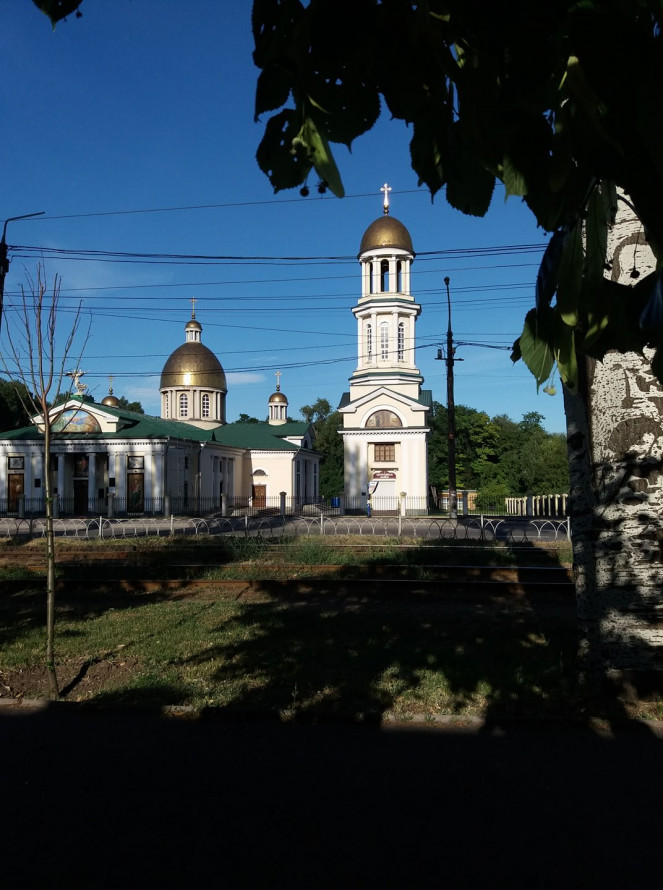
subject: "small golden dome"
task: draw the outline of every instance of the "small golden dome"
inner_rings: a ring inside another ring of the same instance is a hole
[[[275,391],[269,398],[269,404],[276,403],[282,403],[287,405],[288,403],[287,397],[281,391]]]
[[[103,399],[102,398],[101,404],[106,406],[115,407],[119,407],[120,403],[119,399],[113,395],[112,396],[112,392]]]
[[[220,362],[211,350],[200,342],[186,342],[177,348],[167,360],[163,368],[160,381],[160,389],[186,386],[203,387],[227,392],[226,377]]]
[[[406,227],[398,219],[386,214],[374,221],[366,230],[362,238],[359,252],[360,256],[368,251],[383,248],[396,248],[404,250],[413,255],[414,253],[411,237]]]

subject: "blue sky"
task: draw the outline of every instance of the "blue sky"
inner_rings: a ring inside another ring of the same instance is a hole
[[[43,217],[8,224],[11,266],[6,281],[4,329],[17,323],[11,305],[26,277],[42,259],[49,279],[61,276],[61,325],[66,326],[80,300],[91,331],[82,362],[89,391],[98,401],[107,393],[111,374],[115,394],[140,400],[148,413],[159,413],[158,378],[167,357],[182,341],[193,297],[205,344],[217,354],[228,376],[228,420],[244,412],[264,419],[279,369],[292,416],[320,396],[337,405],[356,364],[356,331],[351,309],[360,295],[360,273],[356,258],[362,233],[381,212],[381,184],[391,184],[391,213],[409,228],[416,252],[411,288],[423,310],[417,325],[417,362],[436,401],[446,403],[445,363],[434,359],[446,339],[447,307],[443,278],[450,276],[454,338],[458,343],[455,383],[455,403],[519,420],[528,411],[540,412],[549,431],[564,431],[562,396],[540,393],[523,364],[512,365],[507,348],[519,334],[526,311],[533,305],[536,271],[546,239],[523,204],[496,191],[488,217],[478,220],[452,210],[441,193],[433,202],[409,166],[408,129],[384,114],[374,129],[351,148],[335,147],[347,197],[319,196],[312,180],[310,197],[302,199],[296,190],[275,194],[254,160],[264,124],[252,121],[256,70],[253,66],[249,0],[193,0],[84,0],[81,19],[70,18],[55,29],[29,0],[6,0],[2,3],[0,109],[2,121],[0,219],[43,210]]]

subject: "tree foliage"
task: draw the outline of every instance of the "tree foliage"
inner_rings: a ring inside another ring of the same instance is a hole
[[[634,288],[605,280],[607,231],[616,211],[617,187],[629,196],[657,257],[663,259],[663,154],[656,123],[663,64],[663,0],[553,0],[544,4],[509,0],[491,4],[478,0],[390,0],[309,0],[253,0],[254,60],[259,69],[255,106],[256,119],[269,114],[256,158],[276,191],[302,185],[313,170],[337,196],[344,192],[331,144],[350,145],[376,123],[383,102],[391,116],[411,127],[410,162],[419,180],[434,195],[444,187],[448,203],[464,213],[483,217],[490,205],[497,181],[503,184],[506,195],[522,198],[551,239],[538,274],[536,307],[526,316],[523,332],[514,345],[513,360],[523,359],[540,385],[548,383],[555,368],[572,392],[577,386],[577,351],[600,359],[610,349],[624,350],[663,346],[663,280],[659,270],[640,279]],[[663,368],[662,348],[652,366]]]
[[[569,488],[568,466],[565,435],[547,433],[540,424],[543,418],[538,412],[528,412],[518,424],[503,414],[490,419],[487,414],[459,404],[455,409],[456,431],[456,465],[457,485],[459,489],[477,490],[487,502],[509,496],[522,496],[530,492],[537,494],[567,493]],[[448,415],[445,407],[435,401],[430,422],[431,433],[429,440],[429,480],[439,491],[448,487]]]
[[[319,480],[320,494],[324,497],[331,497],[341,494],[344,488],[344,454],[343,441],[338,431],[342,428],[342,415],[337,411],[332,411],[330,403],[327,399],[320,397],[311,405],[301,406],[300,411],[305,420],[313,425],[315,436],[314,447],[322,455]]]
[[[117,406],[121,409],[140,414],[144,414],[144,410],[140,401],[135,401],[129,402],[126,397],[123,396],[118,398],[119,405]]]
[[[29,413],[25,406],[30,404],[31,398],[25,384],[19,381],[10,381],[0,378],[0,430],[4,431],[21,428],[28,425],[30,421]]]

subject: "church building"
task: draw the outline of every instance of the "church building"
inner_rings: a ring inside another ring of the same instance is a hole
[[[345,495],[347,502],[370,502],[374,510],[394,510],[404,501],[409,512],[425,512],[427,504],[427,416],[432,404],[431,391],[422,389],[423,377],[416,365],[415,346],[415,326],[421,310],[411,293],[411,268],[415,255],[410,234],[405,226],[389,213],[389,187],[384,184],[383,214],[366,229],[361,241],[358,258],[361,269],[361,295],[353,311],[357,326],[357,366],[349,381],[350,390],[343,395],[339,407],[343,421]]]
[[[284,494],[289,509],[319,500],[319,453],[315,451],[311,424],[287,419],[288,400],[278,386],[267,402],[268,421],[253,423],[226,423],[227,380],[219,359],[202,342],[202,326],[195,316],[195,308],[185,326],[185,340],[167,359],[160,378],[161,417],[155,417],[125,410],[112,392],[98,404],[86,395],[81,372],[73,372],[77,393],[50,411],[53,435],[51,446],[51,482],[59,515],[99,515],[193,513],[204,514],[279,508]],[[36,415],[30,427],[0,434],[0,513],[15,514],[43,512],[44,489],[44,416]]]

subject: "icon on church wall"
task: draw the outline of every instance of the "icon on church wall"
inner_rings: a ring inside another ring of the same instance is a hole
[[[68,409],[57,418],[52,425],[52,431],[56,433],[68,432],[77,433],[98,433],[102,431],[99,423],[95,417],[86,411],[79,409]]]
[[[395,413],[388,410],[380,410],[375,412],[366,420],[366,429],[385,429],[402,428],[402,423],[400,419]]]

